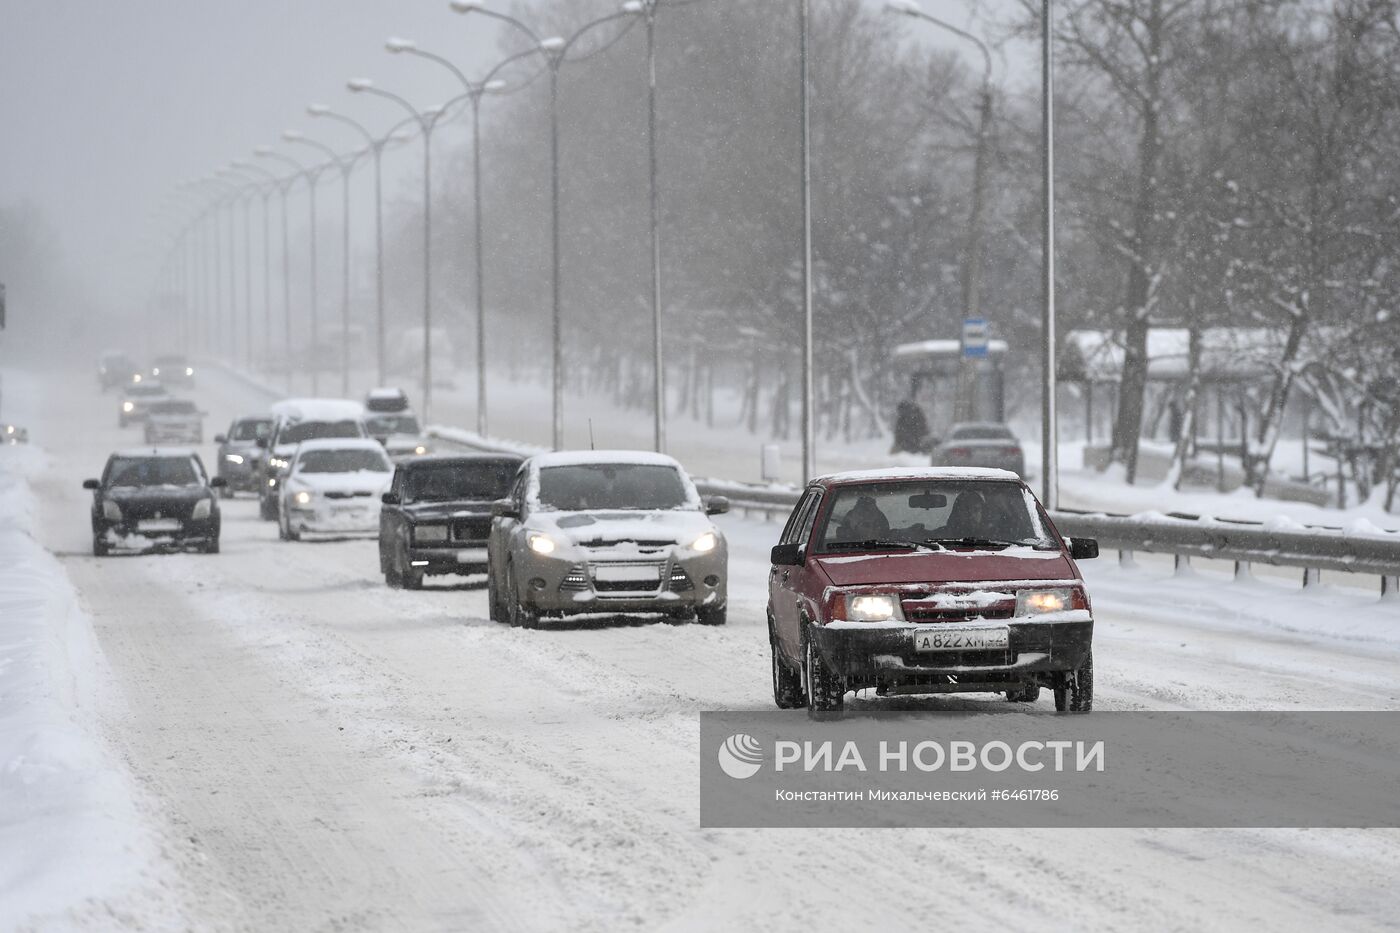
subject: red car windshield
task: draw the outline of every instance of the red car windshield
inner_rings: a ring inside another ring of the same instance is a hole
[[[1033,498],[1016,482],[929,480],[835,486],[823,524],[813,530],[814,553],[849,551],[871,542],[892,546],[945,545],[992,546],[1024,545],[1044,548],[1057,546],[1045,526]]]

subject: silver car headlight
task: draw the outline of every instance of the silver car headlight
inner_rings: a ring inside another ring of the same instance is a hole
[[[441,543],[446,541],[448,537],[448,530],[447,525],[435,524],[427,525],[414,525],[412,534],[415,543]]]
[[[104,518],[113,521],[121,521],[123,516],[119,506],[114,502],[110,500],[104,500],[103,505],[103,512]]]
[[[280,470],[287,468],[289,464],[288,461],[279,457],[274,456],[269,459],[268,463],[273,469]]]
[[[122,405],[122,410],[127,413],[133,412],[134,408],[134,403],[130,401],[125,401]]]
[[[555,541],[547,535],[536,533],[532,533],[527,537],[528,545],[532,551],[538,554],[547,555],[554,553],[557,549],[557,545]]]
[[[718,536],[713,532],[706,532],[689,544],[692,550],[701,553],[707,553],[714,550],[718,543]]]
[[[227,454],[225,457],[226,461],[238,465],[242,465],[244,462],[244,457],[237,454]]]
[[[210,517],[212,510],[212,499],[205,498],[196,503],[191,514],[192,520],[202,520]]]
[[[893,594],[861,594],[845,596],[846,610],[845,617],[848,621],[869,622],[904,621],[904,616],[899,598]]]
[[[307,491],[299,491],[294,494],[293,499],[296,504],[301,506],[305,506],[310,504],[313,498],[311,493]]]

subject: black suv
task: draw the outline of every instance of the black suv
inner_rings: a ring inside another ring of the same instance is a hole
[[[206,553],[218,553],[222,517],[213,490],[224,486],[223,478],[209,479],[200,458],[194,451],[169,448],[146,448],[114,452],[109,458],[101,479],[87,479],[83,485],[94,492],[91,513],[94,556],[103,557],[115,550],[180,550],[196,548]]]
[[[523,458],[509,455],[434,455],[399,463],[388,492],[383,495],[379,539],[380,566],[389,587],[421,588],[424,575],[485,573],[487,568],[487,543],[492,523],[491,502],[506,496]]]

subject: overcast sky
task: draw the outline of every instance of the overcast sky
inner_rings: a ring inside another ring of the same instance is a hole
[[[347,129],[311,124],[303,111],[313,99],[342,107],[370,125],[387,125],[400,116],[388,102],[354,99],[343,89],[346,77],[365,75],[427,107],[459,92],[451,75],[427,62],[393,56],[382,50],[386,36],[407,35],[467,66],[493,57],[495,27],[450,13],[445,0],[116,0],[0,0],[0,128],[0,203],[33,199],[57,229],[66,260],[111,275],[108,260],[119,259],[149,274],[139,239],[155,228],[151,212],[176,182],[202,175],[236,158],[248,158],[254,145],[275,144],[283,128],[313,131],[338,148],[354,142]]]
[[[441,0],[0,0],[0,204],[28,200],[37,204],[57,234],[63,258],[89,293],[128,301],[143,293],[152,273],[158,206],[178,182],[202,176],[234,159],[249,157],[254,146],[275,143],[284,128],[313,132],[339,149],[354,142],[346,129],[312,122],[303,111],[310,100],[332,104],[374,126],[387,126],[401,115],[387,102],[353,98],[343,89],[346,77],[364,75],[426,107],[460,93],[450,74],[422,60],[390,55],[382,49],[386,36],[405,36],[458,62],[469,74],[496,60],[497,26],[452,14]],[[968,0],[926,0],[924,8],[962,24],[969,22]],[[411,172],[414,161],[401,158],[389,171]]]

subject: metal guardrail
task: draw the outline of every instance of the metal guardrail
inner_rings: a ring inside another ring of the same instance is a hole
[[[1117,550],[1123,562],[1130,562],[1133,552],[1174,554],[1179,569],[1195,558],[1234,562],[1236,577],[1247,576],[1253,563],[1302,569],[1304,587],[1317,583],[1320,570],[1380,576],[1382,597],[1400,597],[1400,533],[1357,535],[1329,526],[1269,527],[1261,523],[1218,520],[1189,515],[1131,516],[1058,510],[1050,516],[1063,536],[1096,538],[1102,550]],[[698,478],[694,482],[702,496],[726,496],[735,510],[762,514],[766,519],[785,518],[800,496],[800,489]],[[493,443],[462,432],[429,429],[430,434],[451,444],[482,450],[521,452],[519,447]]]

